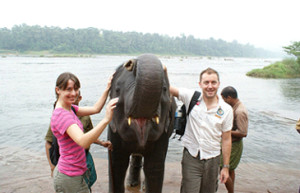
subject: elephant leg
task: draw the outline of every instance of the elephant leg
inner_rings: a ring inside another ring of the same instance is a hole
[[[135,187],[139,185],[141,181],[140,176],[142,165],[142,155],[138,154],[132,154],[131,157],[129,168],[129,175],[127,179],[127,185],[131,187]]]
[[[126,171],[128,167],[129,161],[129,155],[119,155],[121,154],[116,155],[115,148],[112,154],[112,159],[109,168],[110,175],[109,182],[109,192],[112,193],[124,193],[125,191],[124,183],[126,175]]]
[[[113,145],[113,151],[110,152],[109,171],[109,192],[112,193],[123,193],[125,192],[125,188],[124,183],[129,162],[129,159],[130,153],[126,151],[122,148],[122,144],[118,135],[111,135],[111,133],[109,133],[109,138],[111,141]]]
[[[164,173],[165,161],[168,145],[168,138],[166,133],[164,133],[161,137],[157,143],[156,141],[154,148],[148,153],[144,155],[144,165],[145,181],[146,193],[161,193],[162,191],[163,182],[164,178]]]

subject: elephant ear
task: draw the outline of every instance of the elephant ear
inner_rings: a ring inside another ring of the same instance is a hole
[[[128,71],[132,71],[136,65],[137,64],[137,60],[136,59],[132,59],[128,61],[123,64],[123,68],[124,66]]]

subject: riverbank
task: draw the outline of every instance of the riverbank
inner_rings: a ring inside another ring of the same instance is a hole
[[[52,179],[50,176],[50,170],[44,153],[26,150],[19,148],[6,147],[0,146],[0,164],[1,168],[0,173],[0,181],[1,193],[47,193],[54,192]],[[237,193],[248,193],[253,192],[258,193],[269,192],[276,193],[297,192],[300,184],[300,169],[285,169],[284,166],[280,167],[270,164],[241,163],[236,172],[236,187],[235,189]],[[178,193],[180,188],[181,172],[180,162],[167,162],[166,166],[163,193]],[[107,159],[95,158],[94,159],[98,176],[98,179],[93,186],[93,193],[108,193],[108,163]],[[224,184],[220,184],[218,193],[225,193],[226,191]],[[141,192],[137,189],[132,190],[126,190],[127,193],[131,192],[136,193]]]
[[[265,67],[261,69],[254,69],[246,73],[248,74],[245,75],[258,78],[286,78],[300,78],[300,63],[296,60],[293,58],[288,58],[281,61],[278,61]]]

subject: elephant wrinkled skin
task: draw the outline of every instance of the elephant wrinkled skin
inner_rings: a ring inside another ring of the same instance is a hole
[[[145,54],[134,59],[127,61],[117,69],[112,81],[110,96],[112,98],[119,97],[119,101],[115,110],[113,118],[109,125],[108,138],[113,143],[113,151],[111,152],[110,173],[110,192],[124,192],[124,182],[129,162],[129,158],[131,154],[139,154],[143,156],[144,160],[145,187],[147,192],[158,193],[162,191],[163,180],[164,176],[164,166],[168,145],[169,138],[172,133],[173,129],[174,116],[176,108],[176,104],[173,97],[170,96],[169,89],[169,81],[166,73],[159,59],[155,56],[151,54]]]

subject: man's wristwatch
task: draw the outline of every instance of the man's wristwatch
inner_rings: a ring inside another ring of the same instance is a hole
[[[231,165],[223,165],[223,168],[228,168],[229,170],[230,166]]]

